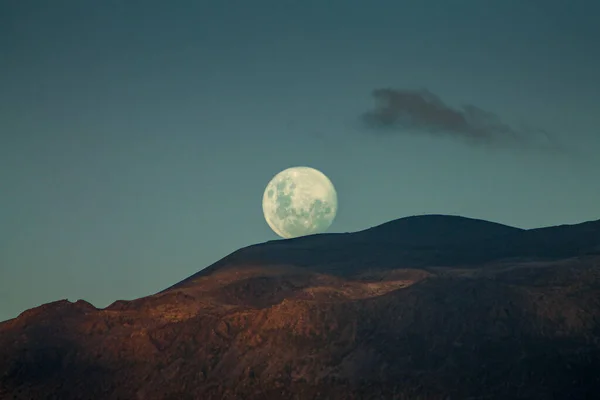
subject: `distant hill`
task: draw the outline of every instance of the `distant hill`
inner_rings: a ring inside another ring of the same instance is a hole
[[[457,216],[429,215],[398,219],[357,233],[315,235],[254,245],[239,250],[160,293],[132,301],[118,301],[103,310],[84,302],[57,301],[26,311],[17,318],[0,324],[0,399],[251,399],[592,399],[600,392],[600,257],[600,221],[528,230]]]

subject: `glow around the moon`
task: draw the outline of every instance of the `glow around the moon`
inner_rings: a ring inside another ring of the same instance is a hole
[[[280,172],[270,181],[265,190],[262,203],[265,219],[274,232],[284,238],[291,238],[324,232],[329,228],[337,213],[337,194],[331,181],[322,173],[315,169],[307,167],[293,167]]]

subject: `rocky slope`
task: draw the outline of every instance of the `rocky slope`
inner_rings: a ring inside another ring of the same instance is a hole
[[[357,233],[321,235],[265,243],[242,249],[163,292],[133,301],[118,301],[103,310],[84,302],[59,301],[29,310],[15,319],[0,324],[0,399],[370,399],[587,399],[600,391],[600,221],[568,226],[526,230],[461,217],[425,216],[401,219]]]

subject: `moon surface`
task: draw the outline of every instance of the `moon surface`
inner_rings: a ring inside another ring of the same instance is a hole
[[[291,238],[324,232],[329,228],[337,213],[337,193],[331,181],[321,171],[308,167],[293,167],[282,171],[273,177],[264,191],[262,206],[264,215],[267,223],[276,234],[284,238]]]

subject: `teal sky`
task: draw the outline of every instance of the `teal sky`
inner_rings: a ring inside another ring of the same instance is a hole
[[[130,299],[158,292],[241,247],[276,238],[263,219],[261,201],[264,188],[276,172],[295,165],[312,166],[327,174],[338,190],[339,211],[331,232],[356,231],[400,217],[425,213],[457,214],[527,228],[600,219],[600,49],[599,1],[434,0],[172,1],[61,0],[0,2],[0,320],[11,318],[26,309],[53,300],[83,298],[102,308],[117,299]],[[528,132],[521,125],[547,131],[561,151],[550,151],[541,146],[499,142],[472,144],[459,133],[413,128],[376,129],[365,126],[359,117],[375,107],[372,91],[381,88],[412,90],[427,88],[454,111],[467,103],[492,113],[519,132]]]

